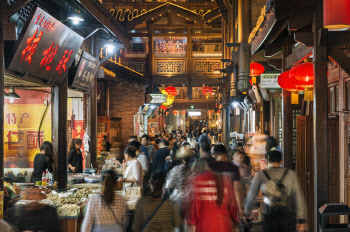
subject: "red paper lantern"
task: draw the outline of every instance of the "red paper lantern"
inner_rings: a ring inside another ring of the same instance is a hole
[[[210,110],[207,112],[210,114],[213,112]]]
[[[209,86],[207,87],[203,87],[202,92],[202,94],[208,96],[212,94],[213,92],[213,88]]]
[[[173,95],[173,96],[177,95],[177,91],[175,87],[171,86],[167,87],[166,86],[165,90],[169,95]]]
[[[264,66],[258,63],[254,62],[250,63],[250,76],[255,76],[255,77],[260,75],[265,72]]]
[[[333,29],[337,29],[346,28],[350,27],[350,1],[348,0],[336,0],[338,1],[330,0],[323,0],[323,19],[324,27],[326,28]]]
[[[291,70],[291,74],[294,74],[296,82],[297,85],[304,88],[308,88],[313,87],[314,78],[313,63],[311,62],[306,62],[296,66]]]
[[[303,90],[303,88],[296,85],[296,82],[293,75],[291,75],[291,71],[286,71],[279,75],[278,80],[277,80],[280,87],[285,90],[290,91],[299,91]]]
[[[178,114],[180,112],[176,110],[172,112],[174,113],[174,115]]]
[[[186,114],[186,111],[182,111],[182,114]]]

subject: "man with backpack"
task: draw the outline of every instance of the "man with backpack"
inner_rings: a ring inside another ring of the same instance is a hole
[[[257,173],[253,180],[250,191],[245,204],[245,214],[248,218],[255,205],[256,199],[260,189],[263,195],[262,210],[264,226],[264,232],[285,232],[306,231],[306,210],[304,202],[304,198],[298,178],[294,172],[290,170],[281,167],[282,153],[276,150],[274,150],[267,153],[266,156],[268,160],[268,168]]]

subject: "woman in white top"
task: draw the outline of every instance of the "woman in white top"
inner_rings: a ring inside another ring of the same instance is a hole
[[[128,212],[126,203],[124,199],[121,195],[115,193],[115,189],[117,177],[115,172],[111,170],[103,172],[102,179],[102,190],[100,194],[93,194],[89,199],[83,222],[81,228],[81,232],[94,232],[121,231],[125,231],[127,227],[128,223]]]
[[[122,165],[123,167],[123,178],[119,178],[118,182],[119,181],[121,181],[125,182],[124,185],[125,188],[132,187],[141,187],[142,189],[143,183],[143,174],[142,167],[141,163],[137,160],[136,154],[136,150],[135,148],[131,146],[127,146],[124,152],[125,158]]]

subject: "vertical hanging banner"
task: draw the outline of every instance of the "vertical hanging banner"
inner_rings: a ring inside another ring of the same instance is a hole
[[[61,83],[64,79],[66,73],[72,64],[77,53],[84,39],[84,38],[56,19],[49,14],[38,7],[32,11],[32,12],[28,19],[14,48],[13,56],[10,64],[9,69],[23,73],[26,72],[33,76],[52,81]]]

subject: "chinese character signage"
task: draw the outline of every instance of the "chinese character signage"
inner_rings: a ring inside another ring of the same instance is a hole
[[[91,85],[94,80],[96,73],[99,68],[99,61],[84,51],[83,53],[79,63],[78,69],[76,73],[71,87],[87,91],[90,89]]]
[[[187,44],[187,38],[183,37],[179,38],[154,38],[154,53],[157,54],[186,54]]]
[[[280,73],[272,73],[268,74],[261,74],[260,77],[261,88],[272,89],[280,89],[280,85],[279,87],[277,80]]]
[[[14,55],[9,68],[22,73],[26,72],[31,75],[56,82],[61,82],[64,80],[66,73],[72,64],[75,56],[79,49],[84,39],[83,37],[76,33],[59,21],[38,7],[32,16],[32,18],[29,22],[30,16],[26,25],[23,29],[20,38],[17,42]]]
[[[146,97],[146,103],[153,104],[159,104],[166,103],[167,101],[167,95],[165,94],[147,94]]]
[[[5,167],[10,168],[16,167],[21,168],[25,168],[32,167],[35,155],[40,152],[39,147],[45,141],[51,141],[51,106],[47,107],[43,102],[51,97],[50,93],[41,92],[26,90],[15,90],[23,98],[16,100],[16,103],[10,103],[6,98],[4,108],[4,143]]]

